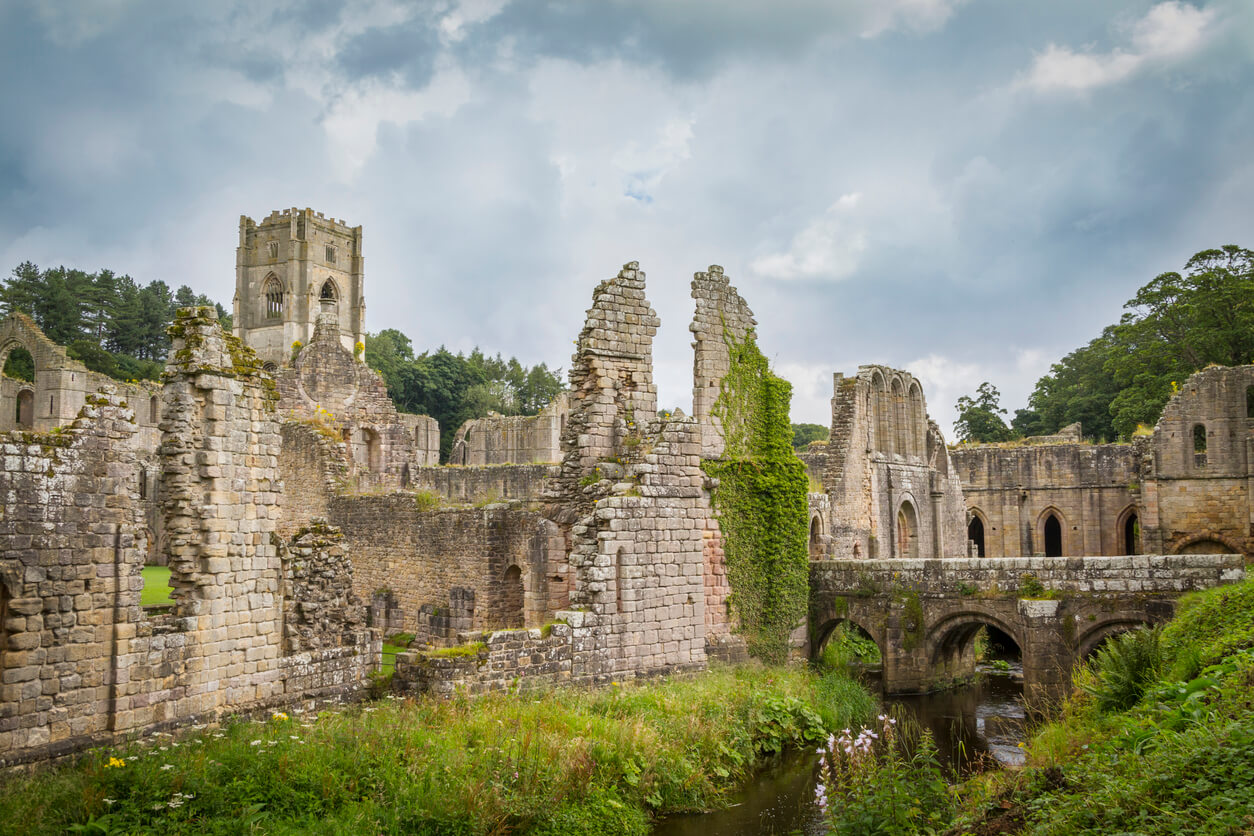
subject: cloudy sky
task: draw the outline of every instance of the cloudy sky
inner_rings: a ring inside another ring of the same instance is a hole
[[[565,368],[595,283],[640,260],[663,325],[654,349],[662,405],[690,406],[691,273],[721,263],[758,314],[761,347],[795,386],[794,420],[827,423],[832,373],[875,362],[909,369],[923,380],[931,414],[951,437],[955,398],[990,379],[1013,412],[1048,366],[1114,321],[1136,288],[1204,247],[1254,243],[1254,7],[1248,0],[1141,2],[1074,0],[500,0],[190,3],[159,0],[3,1],[0,13],[0,271],[30,260],[187,284],[230,305],[239,217],[306,205],[365,228],[367,329],[399,328],[420,348],[483,349]]]

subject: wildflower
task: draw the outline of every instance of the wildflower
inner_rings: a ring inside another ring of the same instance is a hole
[[[102,801],[107,805],[112,805],[116,803],[116,799],[105,797]]]
[[[263,742],[259,739],[255,739],[257,740],[252,740],[249,745],[252,746],[257,746],[261,744]]]
[[[172,769],[175,767],[171,764],[165,764],[161,767],[162,771],[167,771]]]
[[[288,720],[289,718],[287,714],[283,712],[276,712],[272,714],[271,719],[276,722],[280,722]]]
[[[111,756],[107,764],[105,764],[105,768],[116,768],[125,766],[125,761],[121,759]]]

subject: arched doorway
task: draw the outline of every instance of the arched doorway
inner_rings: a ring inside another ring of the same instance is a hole
[[[811,560],[819,560],[823,557],[822,540],[822,528],[821,519],[817,514],[811,519],[809,542],[809,555]]]
[[[983,522],[979,515],[973,513],[971,519],[968,525],[968,540],[974,550],[974,556],[982,558],[986,556],[985,538],[985,531]]]
[[[1122,533],[1123,539],[1123,554],[1128,555],[1134,555],[1140,553],[1140,532],[1138,515],[1134,512],[1128,514],[1125,519]]]
[[[910,501],[906,500],[902,502],[897,515],[896,554],[897,558],[918,558],[917,518],[914,507]]]
[[[1045,557],[1059,557],[1063,555],[1063,542],[1062,525],[1058,518],[1055,514],[1051,513],[1046,516],[1042,529]]]
[[[14,419],[17,426],[27,428],[34,427],[34,391],[28,388],[20,391],[15,401]]]
[[[525,597],[521,569],[516,565],[511,565],[505,572],[502,579],[502,626],[506,628],[520,628],[524,626],[524,603]]]

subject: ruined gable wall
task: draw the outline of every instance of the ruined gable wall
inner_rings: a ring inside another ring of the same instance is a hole
[[[1041,518],[1051,510],[1059,516],[1063,531],[1063,553],[1069,555],[1116,555],[1125,553],[1123,517],[1136,503],[1136,470],[1132,446],[1116,444],[1055,443],[1025,446],[961,445],[949,451],[954,468],[962,482],[967,512],[980,518],[984,527],[985,557],[1018,557],[1044,553]]]
[[[1168,403],[1149,440],[1138,439],[1137,449],[1142,451],[1139,474],[1142,492],[1142,536],[1147,549],[1175,552],[1199,550],[1239,551],[1254,554],[1254,424],[1249,407],[1254,379],[1254,366],[1206,368],[1192,375]],[[1203,426],[1206,440],[1205,453],[1195,450],[1194,427]]]
[[[466,421],[457,432],[450,457],[450,464],[476,467],[509,464],[549,463],[561,461],[560,440],[569,409],[567,395],[563,392],[535,416],[505,416],[495,415]]]
[[[921,387],[909,373],[880,366],[862,366],[853,378],[835,374],[830,439],[823,456],[826,468],[823,485],[830,498],[828,554],[836,559],[860,557],[956,557],[964,555],[965,521],[961,506],[962,486],[951,474],[940,431],[928,420]],[[908,502],[906,534],[903,538],[900,512]]]
[[[25,348],[31,355],[35,368],[34,383],[0,376],[0,433],[17,429],[47,431],[74,421],[89,397],[102,390],[116,393],[132,410],[136,432],[128,442],[140,450],[155,451],[159,441],[159,385],[146,381],[126,383],[89,370],[81,363],[68,357],[66,348],[52,342],[28,315],[16,311],[0,321],[0,368],[15,348]],[[19,422],[18,397],[23,393],[29,393],[29,408],[21,411],[24,424]]]
[[[397,488],[405,481],[410,470],[431,462],[431,451],[417,447],[419,436],[429,444],[433,435],[426,422],[403,422],[386,391],[386,386],[379,374],[355,358],[341,343],[338,325],[332,316],[319,316],[313,340],[302,349],[292,365],[278,370],[275,375],[279,393],[279,410],[286,415],[327,425],[342,436],[345,443],[350,479],[360,489]],[[438,451],[438,431],[433,438]]]
[[[722,266],[711,265],[706,272],[694,273],[691,294],[695,301],[694,318],[689,328],[694,337],[693,415],[702,427],[702,457],[715,459],[723,454],[724,441],[718,418],[712,411],[720,393],[722,380],[730,368],[729,342],[740,344],[752,333],[756,323],[751,310],[724,274]]]

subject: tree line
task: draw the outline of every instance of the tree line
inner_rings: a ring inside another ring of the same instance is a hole
[[[145,285],[105,268],[93,273],[62,266],[44,269],[26,261],[14,269],[7,280],[0,280],[0,316],[19,311],[28,315],[51,340],[66,347],[68,355],[94,371],[122,380],[142,379],[159,380],[170,345],[166,330],[179,307],[214,306],[225,330],[232,329],[231,317],[222,305],[184,285],[175,290],[159,279]],[[488,356],[477,348],[468,355],[450,353],[445,348],[415,356],[411,340],[397,329],[387,329],[365,338],[365,361],[382,375],[398,410],[433,416],[440,424],[442,461],[448,458],[456,430],[467,420],[485,416],[491,411],[506,415],[534,415],[564,389],[560,370],[550,371],[544,363],[527,368],[514,357]],[[33,360],[25,350],[14,350],[4,365],[3,374],[33,381]]]
[[[997,442],[1032,435],[1051,434],[1072,423],[1080,421],[1087,436],[1104,441],[1130,438],[1138,426],[1155,424],[1169,398],[1189,375],[1211,364],[1233,366],[1254,363],[1254,251],[1232,245],[1201,251],[1188,260],[1183,272],[1165,272],[1146,284],[1127,302],[1120,321],[1105,328],[1097,338],[1065,356],[1038,380],[1025,409],[1018,409],[1007,424],[996,387],[985,381],[975,395],[958,398],[955,428],[958,441]]]
[[[506,361],[499,353],[493,358],[476,348],[468,354],[453,354],[442,346],[438,350],[414,356],[411,339],[396,329],[386,329],[365,337],[365,361],[383,376],[390,396],[399,410],[431,416],[439,423],[441,435],[441,461],[448,461],[456,430],[467,420],[486,416],[489,411],[504,415],[535,415],[565,388],[560,370],[550,370],[544,362],[527,368],[512,356]]]
[[[223,307],[185,285],[174,291],[160,279],[143,286],[128,275],[119,275],[105,268],[93,273],[61,266],[43,269],[28,261],[18,265],[0,286],[0,313],[6,315],[18,311],[28,314],[51,340],[66,347],[68,355],[92,370],[119,379],[159,379],[170,344],[166,330],[179,306],[213,305],[228,330],[232,320]],[[33,365],[27,353],[13,351],[3,373],[28,380],[33,376]]]

